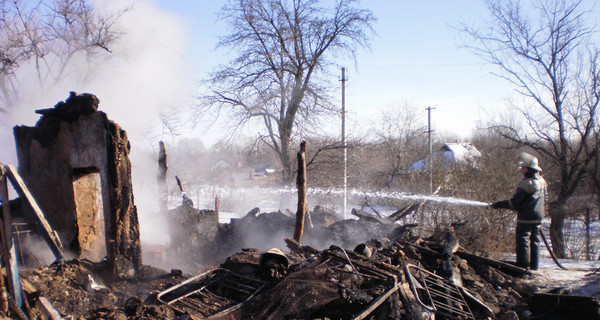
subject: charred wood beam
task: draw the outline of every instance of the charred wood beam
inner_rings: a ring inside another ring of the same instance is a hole
[[[379,223],[382,224],[392,224],[395,222],[383,217],[381,217],[359,209],[353,208],[351,212],[351,214],[357,217],[366,219],[366,220]]]
[[[300,244],[300,243],[293,239],[285,238],[284,241],[285,241],[287,246],[291,251],[301,255],[315,255],[321,252],[321,251],[310,246]]]
[[[167,156],[165,146],[162,140],[159,143],[158,168],[158,173],[157,180],[160,198],[160,210],[162,214],[168,213],[168,188],[166,179],[168,167],[167,164]]]
[[[479,256],[469,253],[464,250],[458,249],[455,254],[464,259],[468,261],[475,261],[487,264],[502,270],[509,271],[521,275],[527,274],[527,270],[509,263],[504,262],[492,259]],[[409,246],[424,253],[432,255],[439,258],[443,258],[442,254],[434,250],[405,241],[398,241],[398,243]]]
[[[409,215],[410,214],[417,212],[426,202],[427,201],[421,201],[423,202],[413,204],[400,209],[388,216],[388,220],[389,219],[393,221],[397,221]]]
[[[296,221],[294,235],[294,240],[300,243],[304,228],[304,223],[306,207],[306,188],[307,184],[306,179],[306,141],[302,141],[300,145],[300,150],[297,154],[298,162],[298,168],[297,179],[296,183],[298,191],[298,200],[296,216]]]
[[[475,255],[459,249],[456,253],[459,257],[469,261],[476,261],[484,263],[497,268],[505,271],[509,271],[515,273],[519,275],[524,275],[529,272],[525,269],[506,262],[496,260]]]
[[[11,234],[6,232],[10,232],[10,227],[7,228],[6,217],[10,217],[10,209],[8,192],[7,179],[2,167],[0,167],[0,200],[2,203],[2,222],[0,228],[1,249],[0,253],[2,257],[2,261],[5,266],[10,266],[10,257],[8,253],[10,250],[7,236]],[[0,272],[0,307],[1,311],[7,314],[9,305],[8,302],[8,298],[5,285],[4,284],[4,277]],[[10,294],[14,294],[14,286],[12,282],[11,269],[8,267],[6,269],[8,286]]]
[[[54,255],[57,260],[63,260],[63,247],[61,242],[55,231],[51,227],[45,218],[44,214],[15,168],[11,165],[5,165],[4,170],[11,181],[13,186],[21,198],[23,198],[30,208],[32,213],[32,219],[44,237]]]

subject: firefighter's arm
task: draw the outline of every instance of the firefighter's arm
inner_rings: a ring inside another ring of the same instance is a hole
[[[504,200],[502,201],[498,201],[490,204],[490,207],[495,209],[506,208],[506,209],[510,208],[509,200]]]
[[[502,208],[507,209],[514,209],[523,201],[529,196],[529,193],[523,189],[518,187],[515,193],[511,199],[495,202],[490,205],[491,208],[498,209]]]

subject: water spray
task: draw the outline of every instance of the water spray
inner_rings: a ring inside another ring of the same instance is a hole
[[[453,197],[444,197],[429,195],[410,194],[402,192],[384,192],[380,191],[374,192],[370,192],[353,189],[348,191],[348,194],[352,196],[360,196],[364,197],[392,199],[418,201],[427,201],[457,205],[464,205],[480,207],[487,207],[489,203]],[[312,195],[342,195],[343,191],[332,188],[333,189],[309,188],[308,193]]]
[[[307,196],[332,196],[343,197],[345,193],[348,198],[363,198],[367,197],[377,199],[392,199],[412,201],[426,201],[451,205],[459,205],[479,207],[487,207],[490,203],[453,197],[445,197],[432,195],[412,194],[401,192],[369,191],[354,189],[348,189],[345,191],[341,188],[307,188]],[[235,188],[236,192],[252,194],[252,195],[263,194],[287,194],[291,196],[297,193],[297,189],[290,187],[274,188],[255,187],[251,188]]]

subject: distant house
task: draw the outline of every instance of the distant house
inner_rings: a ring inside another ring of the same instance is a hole
[[[212,166],[211,170],[220,170],[218,171],[225,170],[229,170],[231,167],[231,165],[227,163],[227,162],[223,160],[219,160]]]
[[[469,143],[446,143],[438,150],[433,153],[432,158],[434,166],[440,166],[445,169],[448,170],[454,169],[457,164],[474,165],[477,159],[481,157],[481,154],[476,147]],[[425,158],[417,161],[410,165],[409,170],[418,171],[423,171],[428,170],[429,163],[429,159]]]
[[[254,170],[254,175],[257,176],[270,176],[276,173],[277,173],[277,169],[275,165],[271,164],[268,164]]]

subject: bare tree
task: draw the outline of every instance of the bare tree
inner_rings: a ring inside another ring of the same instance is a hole
[[[277,153],[283,167],[283,181],[289,183],[294,179],[290,154],[290,142],[298,133],[316,123],[319,117],[335,110],[328,98],[327,83],[324,78],[335,54],[348,54],[353,57],[360,46],[369,46],[374,17],[369,10],[357,8],[357,0],[337,0],[333,7],[328,7],[318,0],[231,0],[222,10],[223,18],[228,21],[231,31],[218,42],[217,48],[232,48],[237,56],[228,64],[220,67],[212,74],[209,84],[212,92],[205,97],[200,108],[221,111],[228,109],[236,127],[243,126],[256,119],[261,127],[259,137]]]
[[[462,27],[464,31],[475,40],[475,44],[469,47],[500,71],[496,74],[512,83],[523,101],[512,104],[528,125],[528,133],[521,132],[509,125],[498,124],[494,128],[502,136],[518,146],[526,146],[538,152],[543,158],[546,167],[556,171],[556,180],[550,181],[556,196],[550,206],[551,224],[550,233],[555,253],[560,257],[566,257],[563,229],[566,213],[564,209],[566,202],[575,192],[585,172],[585,167],[592,159],[591,154],[585,151],[585,147],[593,137],[593,131],[597,123],[597,110],[600,93],[599,51],[590,38],[595,29],[585,21],[589,12],[582,8],[581,1],[559,0],[534,0],[534,6],[527,11],[522,8],[523,2],[515,0],[487,0],[490,16],[485,28]],[[525,12],[538,12],[538,17],[530,16]]]
[[[0,103],[0,112],[5,112],[17,105],[23,93],[21,89],[24,82],[33,80],[21,77],[28,72],[19,73],[19,69],[31,66],[41,91],[48,85],[56,85],[65,75],[77,55],[82,53],[91,67],[91,59],[104,53],[110,53],[109,47],[117,38],[119,34],[115,29],[115,23],[127,9],[106,15],[97,12],[87,0],[41,0],[37,1],[17,0],[0,0]],[[79,69],[79,73],[85,77],[89,74]]]
[[[400,104],[392,106],[382,113],[380,122],[378,122],[378,127],[373,129],[383,154],[384,164],[384,173],[387,177],[387,184],[389,188],[401,173],[403,169],[407,169],[410,164],[420,159],[425,157],[427,142],[425,133],[427,129],[425,124],[416,107],[409,105],[406,101]]]

